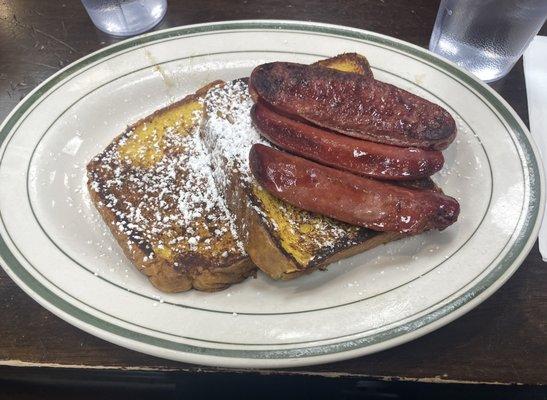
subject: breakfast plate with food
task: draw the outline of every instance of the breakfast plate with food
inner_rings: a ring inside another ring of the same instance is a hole
[[[200,364],[235,367],[283,367],[322,363],[365,355],[415,339],[463,315],[496,291],[517,269],[535,241],[543,205],[544,186],[537,149],[521,119],[494,91],[464,71],[417,46],[372,32],[318,23],[255,20],[193,25],[150,33],[109,46],[66,67],[30,93],[5,120],[0,129],[0,253],[2,266],[19,286],[46,308],[77,327],[119,345],[160,357]]]

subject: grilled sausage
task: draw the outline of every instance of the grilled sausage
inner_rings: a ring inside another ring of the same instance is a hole
[[[292,153],[318,162],[322,164],[349,171],[361,175],[386,180],[409,180],[427,177],[440,170],[443,165],[444,159],[441,151],[431,151],[414,148],[405,148],[371,142],[357,139],[324,130],[278,114],[259,101],[252,107],[251,116],[254,123],[263,136],[279,147]]]
[[[443,229],[455,222],[459,213],[459,204],[455,199],[431,190],[414,190],[371,179],[365,178],[325,166],[316,163],[261,144],[254,144],[249,155],[250,168],[255,178],[262,187],[273,195],[295,206],[345,222],[375,230],[415,234],[431,229]]]
[[[256,67],[250,77],[250,90],[254,100],[260,98],[280,112],[297,116],[320,126],[351,136],[371,141],[405,147],[416,147],[426,149],[443,150],[454,140],[456,129],[455,121],[448,112],[441,107],[425,99],[389,84],[354,73],[343,72],[315,65],[306,65],[283,62],[274,62]]]

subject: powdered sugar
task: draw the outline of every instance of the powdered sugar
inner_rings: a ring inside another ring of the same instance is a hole
[[[181,141],[186,150],[182,156],[180,161],[185,167],[187,171],[186,181],[182,188],[180,188],[178,195],[178,210],[180,211],[182,222],[188,224],[192,219],[207,216],[209,220],[220,217],[209,213],[216,207],[221,211],[223,219],[229,222],[233,231],[233,219],[227,209],[222,197],[219,193],[213,180],[209,154],[207,152],[197,131],[184,137]]]
[[[202,135],[205,145],[210,152],[211,162],[214,167],[214,180],[222,188],[226,188],[228,184],[227,179],[227,172],[240,174],[240,178],[248,182],[252,179],[248,161],[249,152],[251,147],[254,143],[268,144],[261,139],[260,135],[252,123],[250,113],[253,103],[248,91],[248,85],[243,80],[236,80],[211,89],[205,97],[204,101],[207,113]]]

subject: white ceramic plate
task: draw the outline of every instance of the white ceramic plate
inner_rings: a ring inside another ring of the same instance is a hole
[[[60,317],[90,333],[123,346],[165,358],[212,365],[246,367],[279,367],[320,363],[364,355],[412,340],[445,324],[473,308],[500,287],[518,267],[534,243],[543,202],[542,176],[536,149],[526,129],[513,110],[489,88],[461,70],[418,47],[382,35],[338,26],[288,21],[241,21],[182,27],[148,34],[107,47],[78,61],[51,77],[23,100],[1,126],[0,175],[0,223],[2,267],[29,295]],[[218,293],[191,292],[167,295],[156,290],[124,258],[90,201],[85,186],[85,164],[129,124],[215,79],[227,80],[247,75],[255,65],[274,60],[287,60],[308,63],[344,52],[360,52],[368,57],[377,78],[414,92],[446,107],[457,120],[460,135],[446,153],[446,167],[434,178],[446,192],[461,200],[461,219],[444,232],[432,232],[378,248],[330,266],[328,272],[320,272],[289,282],[275,282],[262,275]]]

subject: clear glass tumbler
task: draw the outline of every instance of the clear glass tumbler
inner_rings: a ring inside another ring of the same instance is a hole
[[[531,40],[537,33],[545,22],[547,15],[547,0],[442,0],[438,12],[429,46],[430,50],[452,61],[471,72],[485,82],[492,82],[507,74],[519,58]]]
[[[95,26],[102,31],[115,36],[126,36],[135,35],[151,29],[159,23],[165,15],[167,7],[167,0],[81,0],[84,6]]]

